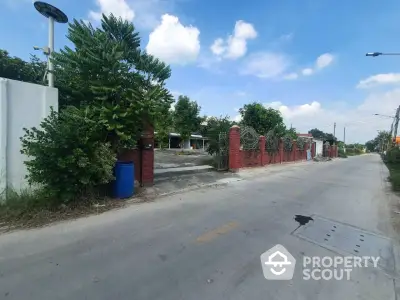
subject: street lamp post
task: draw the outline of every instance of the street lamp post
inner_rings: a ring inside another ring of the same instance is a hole
[[[48,63],[48,75],[47,73],[49,87],[54,87],[54,83],[53,64],[51,60],[51,56],[54,51],[54,22],[63,23],[68,23],[68,17],[62,11],[55,7],[47,3],[40,1],[35,1],[34,4],[35,9],[49,20],[48,41],[48,46],[43,48],[35,47],[33,48],[36,50],[42,49],[47,57]]]
[[[400,55],[400,53],[390,53],[374,52],[369,52],[364,55],[372,57],[382,56],[384,55],[387,56],[396,56]]]

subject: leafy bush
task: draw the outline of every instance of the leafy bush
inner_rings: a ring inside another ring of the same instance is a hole
[[[346,158],[348,157],[346,153],[345,153],[343,148],[339,148],[338,153],[338,157],[342,158]]]
[[[218,117],[211,117],[207,119],[207,125],[202,127],[201,134],[209,139],[207,147],[207,152],[211,155],[218,154],[222,151],[227,151],[229,148],[229,131],[233,124],[233,123],[228,116],[222,116]]]
[[[385,161],[385,163],[389,170],[390,174],[389,178],[388,178],[392,184],[392,186],[393,190],[398,191],[400,191],[400,164],[397,162],[391,162]],[[395,152],[399,152],[399,150],[391,149]]]
[[[387,151],[386,156],[385,158],[388,163],[400,163],[400,149],[397,147],[395,147]]]
[[[283,146],[283,148],[285,152],[288,152],[292,151],[293,143],[291,136],[290,136],[287,135],[282,138]]]
[[[49,196],[54,198],[60,203],[67,203],[89,191],[98,185],[110,182],[113,178],[113,168],[117,157],[108,144],[100,142],[105,140],[105,135],[102,128],[96,122],[91,119],[91,112],[89,108],[83,110],[73,107],[68,107],[59,113],[52,110],[49,116],[41,124],[41,128],[24,129],[26,134],[21,138],[22,144],[21,152],[30,158],[25,163],[29,172],[27,177],[30,184],[37,184],[43,188]]]

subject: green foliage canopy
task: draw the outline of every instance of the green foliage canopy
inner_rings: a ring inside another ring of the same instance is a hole
[[[78,109],[74,107],[68,107],[59,113],[52,110],[50,114],[41,124],[40,128],[25,129],[25,135],[21,138],[22,144],[21,152],[32,158],[25,163],[29,172],[28,178],[29,184],[36,184],[43,187],[51,198],[63,203],[68,203],[97,185],[107,183],[114,178],[112,172],[116,158],[109,144],[101,142],[103,137],[99,134],[99,125],[93,117],[93,112],[88,109]]]
[[[181,135],[181,140],[187,140],[193,132],[194,133],[200,131],[200,125],[203,119],[199,116],[201,107],[195,101],[191,101],[189,97],[181,95],[178,99],[175,105],[175,108],[173,116],[174,122],[174,127],[177,132]]]
[[[8,52],[8,51],[0,49],[0,77],[27,82],[39,84],[43,84],[43,80],[47,67],[47,63],[42,61],[36,56],[32,55],[29,62],[23,60],[17,57],[11,57]]]
[[[260,103],[254,102],[249,104],[244,105],[239,111],[242,118],[241,125],[249,126],[253,128],[261,135],[266,135],[271,129],[275,129],[277,136],[283,136],[286,130],[281,113],[279,111],[272,108],[267,108]]]
[[[104,14],[99,27],[95,28],[90,24],[75,20],[70,25],[67,37],[74,44],[74,49],[66,47],[53,55],[54,59],[56,79],[56,85],[60,90],[60,106],[73,105],[77,107],[90,107],[99,123],[108,134],[107,139],[114,148],[133,148],[142,133],[145,121],[154,125],[173,101],[172,96],[165,86],[165,81],[170,77],[171,73],[169,66],[140,49],[140,39],[133,24],[111,15],[107,18]]]

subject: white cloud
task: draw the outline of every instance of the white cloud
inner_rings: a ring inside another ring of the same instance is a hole
[[[290,73],[288,74],[283,76],[283,79],[288,80],[294,80],[298,78],[298,74],[293,72],[294,73]]]
[[[317,59],[316,64],[316,68],[318,69],[322,69],[328,66],[333,62],[334,58],[334,56],[333,55],[329,53],[327,53],[320,55]]]
[[[89,11],[89,18],[94,21],[98,21],[101,20],[103,14],[107,15],[112,14],[117,17],[120,17],[125,20],[129,21],[133,21],[135,15],[134,11],[125,0],[96,0],[96,3],[100,11]]]
[[[316,72],[325,68],[332,64],[332,61],[333,63],[335,57],[331,54],[330,53],[326,53],[321,55],[316,59],[316,60],[313,67],[304,68],[301,72],[303,76],[309,76],[315,74]]]
[[[312,75],[314,71],[312,70],[314,69],[308,68],[304,69],[303,68],[302,73],[305,77],[306,76]]]
[[[224,53],[226,49],[225,50],[224,41],[222,38],[219,38],[215,40],[211,47],[211,50],[214,54],[219,56],[220,55]]]
[[[247,51],[247,41],[251,39],[255,39],[257,37],[257,33],[252,24],[240,20],[236,22],[233,34],[231,35],[225,40],[221,38],[217,38],[211,46],[210,49],[215,55],[230,59],[236,59],[241,57],[245,55]]]
[[[369,94],[359,106],[352,107],[342,103],[338,103],[324,107],[321,102],[315,101],[301,105],[292,106],[276,101],[265,104],[265,106],[277,109],[281,112],[285,120],[287,126],[293,125],[299,133],[306,133],[313,128],[317,128],[326,132],[333,133],[333,125],[336,121],[336,135],[339,140],[343,140],[343,128],[346,127],[346,143],[358,142],[363,143],[375,137],[378,130],[389,130],[392,120],[388,118],[380,118],[373,115],[376,113],[387,115],[394,115],[395,111],[399,104],[400,94],[400,89],[395,89],[388,92]]]
[[[357,86],[357,88],[369,88],[380,85],[391,84],[399,84],[400,82],[400,73],[389,73],[385,74],[379,74],[372,76],[369,77],[363,80],[361,80]]]
[[[176,16],[166,14],[162,16],[161,23],[149,34],[149,41],[146,47],[147,52],[170,64],[179,64],[183,65],[196,60],[200,51],[200,44],[199,37],[200,31],[195,27],[182,25]]]
[[[160,16],[167,12],[173,12],[175,3],[177,0],[168,1],[164,0],[94,0],[98,8],[90,11],[88,19],[95,25],[98,25],[103,13],[107,15],[113,13],[115,16],[123,18],[124,20],[133,21],[135,26],[141,29],[150,30],[154,29],[159,24]]]
[[[239,114],[233,117],[231,117],[231,121],[233,121],[239,123],[242,119],[241,115]]]
[[[294,35],[293,33],[288,33],[290,34],[285,34],[280,36],[278,40],[280,42],[288,42],[292,40]]]
[[[283,74],[287,70],[290,65],[290,60],[283,54],[277,53],[263,52],[255,53],[248,57],[240,71],[244,75],[254,75],[260,78],[274,78],[279,76]]]
[[[261,78],[278,78],[285,80],[294,80],[298,79],[300,75],[309,76],[314,74],[322,69],[327,67],[333,62],[334,58],[333,54],[326,53],[319,56],[316,60],[314,66],[305,68],[298,72],[285,73],[291,65],[290,59],[284,53],[261,52],[250,55],[247,59],[241,71],[242,74],[247,75],[254,75]]]
[[[270,107],[276,109],[277,109],[281,112],[283,116],[290,119],[291,118],[298,116],[310,116],[314,115],[320,111],[321,109],[321,105],[319,102],[315,101],[309,104],[304,104],[302,105],[289,107],[278,101],[274,101],[276,102],[266,103],[265,105],[266,107]]]

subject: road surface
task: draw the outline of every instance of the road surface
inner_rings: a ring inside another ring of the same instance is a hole
[[[373,241],[388,241],[395,233],[392,226],[391,196],[385,181],[388,174],[378,155],[363,156],[323,163],[309,163],[244,172],[246,179],[220,187],[207,188],[180,194],[92,217],[36,230],[16,232],[0,236],[0,299],[28,299],[33,300],[54,299],[105,299],[166,300],[247,299],[290,300],[337,299],[341,300],[364,299],[394,300],[398,274],[394,261],[387,257],[387,265],[379,268],[362,266],[352,270],[350,280],[303,280],[303,257],[331,257],[342,255],[347,241],[339,242],[336,248],[329,248],[300,236],[304,228],[318,229],[326,219],[344,229],[344,234],[364,231],[370,242],[364,253],[372,255],[382,248]],[[297,261],[293,279],[286,281],[272,281],[264,279],[259,255],[279,243],[287,248]],[[294,231],[298,225],[294,219],[295,214],[313,216],[315,220]],[[381,255],[397,257],[397,244],[393,242],[392,252]]]

